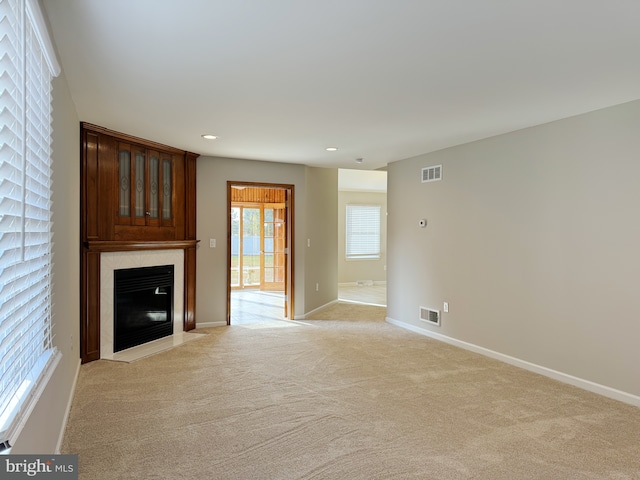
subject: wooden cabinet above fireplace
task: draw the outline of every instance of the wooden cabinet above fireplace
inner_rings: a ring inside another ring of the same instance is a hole
[[[100,358],[100,256],[101,252],[176,249],[184,250],[184,331],[195,328],[195,264],[196,232],[196,160],[198,155],[87,123],[81,123],[81,353],[83,363]]]
[[[85,204],[82,212],[83,216],[85,240],[120,241],[154,241],[195,239],[195,161],[198,155],[112,131],[83,122],[82,127],[82,193]]]

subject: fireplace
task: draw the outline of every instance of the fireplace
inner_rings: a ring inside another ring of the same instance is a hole
[[[176,249],[170,250],[126,251],[104,252],[100,255],[100,359],[131,361],[133,351],[139,352],[141,357],[147,355],[160,344],[168,343],[173,344],[180,341],[187,332],[183,332],[184,316],[184,251]],[[115,273],[119,270],[161,266],[172,265],[174,269],[173,300],[173,329],[171,337],[167,337],[122,351],[114,352],[114,340],[115,336],[114,327],[115,310],[116,306],[114,284]]]
[[[173,265],[144,267],[114,270],[114,352],[116,352],[168,336],[173,334],[173,307],[174,269]]]

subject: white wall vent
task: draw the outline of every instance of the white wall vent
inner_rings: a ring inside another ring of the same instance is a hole
[[[440,326],[440,311],[427,308],[420,306],[420,320],[427,322],[433,325]]]
[[[433,166],[422,168],[422,183],[429,182],[438,181],[442,179],[442,165]]]

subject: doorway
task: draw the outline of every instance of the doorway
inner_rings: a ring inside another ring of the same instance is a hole
[[[252,323],[267,320],[293,319],[293,185],[269,184],[229,181],[228,186],[228,281],[227,324]]]

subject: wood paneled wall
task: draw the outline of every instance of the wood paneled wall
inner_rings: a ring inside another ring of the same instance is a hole
[[[254,187],[233,187],[231,190],[231,202],[236,203],[284,203],[286,200],[286,190],[281,189]]]

